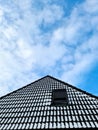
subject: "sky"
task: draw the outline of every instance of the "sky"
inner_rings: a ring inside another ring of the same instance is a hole
[[[38,79],[47,75],[50,75],[79,88],[92,94],[98,96],[98,0],[0,0],[0,96],[2,96],[24,86]]]

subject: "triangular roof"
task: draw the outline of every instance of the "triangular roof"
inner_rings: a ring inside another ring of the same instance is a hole
[[[46,76],[42,78],[17,90],[14,91],[0,98],[0,129],[51,129],[61,129],[86,128],[90,128],[94,129],[98,128],[98,97],[91,94],[73,86],[60,80],[50,76]],[[67,104],[63,106],[56,105],[52,105],[52,96],[53,90],[57,90],[55,89],[66,89],[68,100],[68,104]]]

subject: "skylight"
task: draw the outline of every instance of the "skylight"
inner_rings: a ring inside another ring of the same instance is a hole
[[[66,89],[56,89],[52,91],[52,105],[66,105],[68,102],[67,94]]]

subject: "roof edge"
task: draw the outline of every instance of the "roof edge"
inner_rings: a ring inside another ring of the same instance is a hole
[[[96,96],[90,93],[79,88],[77,88],[77,87],[63,81],[49,75],[47,75],[47,76],[60,82],[71,87],[75,89],[88,95],[97,99],[98,99],[98,96]]]
[[[8,96],[13,93],[17,92],[17,91],[27,87],[28,86],[37,82],[47,77],[51,78],[58,81],[59,82],[64,83],[62,84],[67,85],[75,89],[88,95],[97,99],[98,99],[98,96],[96,96],[90,93],[83,90],[72,85],[61,80],[49,75],[47,75],[43,77],[34,81],[35,82],[32,82],[20,88],[18,88],[18,89],[11,92],[7,94],[5,94],[5,95],[0,97],[0,99],[4,98],[4,97]]]
[[[0,99],[4,98],[4,97],[8,96],[13,93],[17,92],[17,91],[22,89],[25,88],[30,85],[43,79],[47,77],[49,77],[49,75],[47,75],[43,77],[36,80],[35,81],[28,84],[15,90],[4,95],[0,97]]]

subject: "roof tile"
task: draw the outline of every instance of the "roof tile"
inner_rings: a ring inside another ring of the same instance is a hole
[[[58,129],[73,128],[98,128],[98,97],[97,97],[77,88],[73,86],[50,76],[47,76],[34,82],[26,86],[11,93],[0,98],[0,111],[1,129],[29,129],[55,129],[60,128]],[[68,98],[68,102],[69,103],[64,106],[59,106],[51,105],[52,99],[52,90],[54,90],[55,89],[66,89],[67,94]]]

